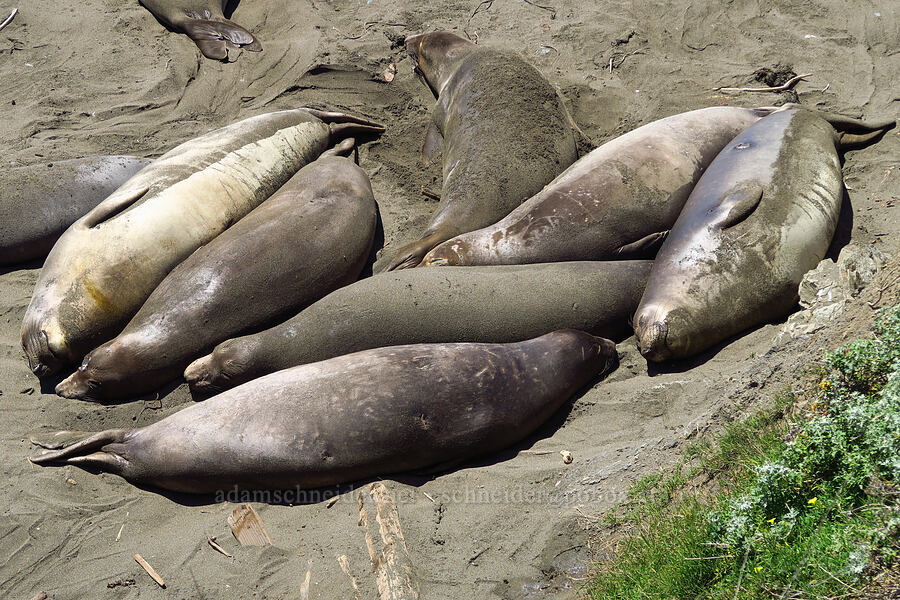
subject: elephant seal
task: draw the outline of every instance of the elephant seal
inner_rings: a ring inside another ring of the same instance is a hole
[[[577,328],[604,337],[623,338],[630,330],[628,320],[639,301],[651,267],[651,261],[583,262],[512,266],[406,270],[380,274],[335,291],[285,323],[260,333],[223,342],[209,355],[192,363],[184,373],[194,393],[206,394],[228,388],[275,371],[360,350],[389,345],[448,342],[515,342],[562,328]]]
[[[176,147],[133,176],[102,203],[72,225],[58,241],[45,262],[23,322],[22,343],[33,371],[40,377],[57,371],[65,364],[80,362],[86,352],[117,335],[164,277],[198,247],[203,246],[266,199],[301,168],[319,156],[333,140],[355,132],[380,132],[384,129],[376,123],[337,113],[297,109],[259,115],[214,131]]]
[[[148,392],[180,376],[188,362],[210,351],[217,343],[255,328],[279,321],[337,288],[356,281],[371,251],[376,225],[376,205],[366,173],[350,160],[337,156],[322,157],[303,168],[261,205],[172,270],[117,337],[87,354],[78,370],[57,386],[56,393],[66,398],[112,400],[128,398]],[[345,150],[352,150],[353,140],[346,140]]]
[[[863,143],[894,126],[894,121],[870,125],[844,117],[822,115],[791,105],[759,121],[738,136],[714,159],[692,192],[682,212],[656,258],[648,285],[634,318],[636,338],[642,354],[652,362],[690,356],[752,326],[783,317],[796,305],[800,280],[824,258],[838,222],[843,188],[838,146]]]
[[[138,0],[148,10],[163,24],[174,31],[185,34],[193,40],[204,56],[211,59],[227,61],[236,58],[237,50],[242,49],[257,52],[263,50],[260,42],[248,31],[225,18],[224,11],[230,0]]]
[[[3,189],[0,193],[0,266],[11,265],[46,256],[59,236],[76,220],[86,214],[137,172],[150,163],[150,159],[127,156],[97,156],[14,168],[5,172]]]
[[[603,144],[576,162],[546,187],[497,223],[456,237],[433,249],[424,259],[423,266],[520,264],[574,260],[600,260],[624,257],[652,257],[678,216],[690,192],[705,169],[723,147],[737,135],[772,110],[732,107],[710,107],[671,116],[645,125]]]
[[[392,256],[377,266],[378,271],[415,267],[432,247],[457,235],[489,225],[502,218],[552,180],[577,159],[575,140],[568,115],[554,87],[532,66],[513,54],[479,46],[448,32],[435,32],[408,37],[406,41],[407,51],[437,99],[425,141],[424,156],[426,164],[442,151],[444,183],[441,202],[421,238],[396,250]]]
[[[518,442],[540,426],[573,395],[618,362],[614,343],[576,330],[560,330],[525,342],[506,344],[421,344],[372,349],[274,373],[184,409],[145,428],[108,430],[89,436],[74,444],[30,459],[36,464],[73,464],[115,473],[134,483],[188,493],[209,493],[231,488],[254,489],[314,488],[432,466],[495,452]]]

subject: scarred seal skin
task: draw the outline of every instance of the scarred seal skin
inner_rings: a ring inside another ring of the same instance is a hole
[[[739,135],[718,155],[701,178],[655,260],[651,276],[634,319],[636,338],[642,354],[651,361],[692,356],[747,328],[783,317],[796,305],[801,278],[825,256],[838,221],[843,189],[838,147],[865,143],[894,126],[894,121],[869,125],[846,117],[816,113],[791,105],[761,120]]]
[[[235,59],[241,49],[257,52],[262,50],[261,44],[249,31],[225,18],[223,11],[230,0],[140,0],[141,4],[146,8],[162,23],[174,31],[184,33],[193,40],[205,57],[216,60],[231,61]]]
[[[18,167],[3,172],[3,189],[0,193],[0,266],[12,265],[46,256],[59,236],[75,221],[95,207],[126,181],[151,162],[151,160],[132,156],[97,156]]]
[[[73,464],[116,473],[132,482],[186,493],[208,493],[232,488],[261,489],[314,488],[462,460],[508,447],[534,431],[578,391],[618,363],[614,343],[577,330],[561,330],[527,341],[508,344],[421,344],[372,349],[274,373],[182,410],[150,426],[132,430],[110,430],[89,436],[70,446],[31,459],[38,464]],[[38,444],[54,448],[71,435],[64,432]]]
[[[676,220],[693,187],[711,161],[735,136],[773,109],[733,107],[710,107],[675,115],[647,124],[602,145],[580,159],[546,187],[497,223],[456,237],[433,249],[424,259],[423,266],[519,264],[576,260],[600,260],[627,257],[644,258],[653,256]]]
[[[56,372],[65,364],[80,362],[85,353],[118,334],[164,277],[195,250],[207,243],[262,202],[305,165],[319,156],[333,140],[351,133],[384,131],[379,124],[341,114],[299,109],[258,115],[212,132],[176,147],[136,174],[88,214],[74,223],[60,238],[44,263],[22,325],[22,343],[33,371],[40,376]]]
[[[426,138],[423,154],[426,165],[442,151],[444,178],[440,205],[420,239],[396,250],[376,266],[376,271],[416,267],[430,249],[447,239],[494,223],[532,196],[577,159],[575,141],[568,115],[554,87],[533,67],[514,54],[474,44],[449,32],[435,32],[408,37],[406,49],[437,99]]]
[[[337,288],[356,280],[370,253],[376,226],[376,205],[367,175],[351,160],[328,155],[306,166],[256,209],[181,263],[163,280],[120,335],[89,353],[78,370],[55,388],[58,395],[73,399],[120,400],[148,392],[180,376],[188,362],[210,351],[217,343],[250,330],[280,321]]]
[[[336,291],[280,325],[254,335],[237,338],[219,344],[211,354],[193,362],[184,373],[194,393],[210,394],[279,370],[356,351],[388,345],[448,342],[516,342],[562,328],[577,328],[603,337],[622,338],[631,331],[628,321],[638,303],[650,271],[651,261],[582,262],[537,265],[406,270],[376,275]]]

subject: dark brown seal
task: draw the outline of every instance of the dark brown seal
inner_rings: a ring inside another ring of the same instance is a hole
[[[497,223],[456,237],[433,249],[423,260],[424,266],[515,264],[578,260],[604,260],[623,257],[652,257],[677,218],[692,189],[708,165],[729,141],[771,110],[733,107],[710,107],[675,115],[649,123],[602,145],[580,159],[546,187]]]
[[[96,206],[132,176],[149,164],[152,160],[129,156],[96,156],[13,168],[4,172],[2,190],[0,194],[0,266],[16,264],[45,256],[62,233],[74,222]]]
[[[167,274],[194,252],[258,206],[304,166],[319,157],[332,144],[356,134],[381,133],[383,126],[346,114],[307,109],[291,109],[253,116],[180,144],[134,175],[99,205],[69,227],[53,247],[42,268],[22,324],[21,341],[33,372],[41,377],[58,371],[68,364],[81,362],[86,353],[120,333]]]
[[[762,119],[739,135],[716,157],[693,190],[681,214],[657,256],[650,279],[634,319],[636,337],[643,356],[655,361],[692,356],[749,327],[783,317],[796,305],[801,278],[825,256],[838,221],[843,188],[838,146],[861,144],[895,126],[893,121],[871,125],[846,117],[823,115],[791,105]]]
[[[230,0],[139,0],[160,22],[175,31],[184,33],[194,41],[204,56],[211,59],[228,61],[234,59],[237,50],[242,49],[257,52],[262,50],[261,44],[249,31],[225,18],[224,11]]]
[[[283,324],[257,334],[229,340],[217,346],[213,353],[192,363],[184,373],[193,390],[203,394],[225,389],[271,372],[356,351],[388,345],[431,342],[517,342],[561,328],[575,328],[605,337],[622,338],[630,331],[628,320],[636,307],[650,271],[651,261],[584,262],[519,266],[416,269],[380,274],[333,292]]]
[[[152,390],[179,376],[190,361],[209,351],[217,343],[241,333],[283,319],[335,289],[356,280],[370,252],[376,225],[376,205],[367,175],[349,159],[327,155],[306,166],[261,205],[176,267],[160,284],[120,335],[89,353],[78,370],[56,387],[57,394],[69,398],[107,400],[133,397]],[[353,140],[344,140],[342,150],[352,149]]]
[[[562,330],[516,344],[422,344],[374,349],[277,372],[186,408],[150,426],[133,430],[116,429],[95,434],[64,448],[31,459],[38,464],[74,464],[116,473],[134,483],[189,493],[208,493],[232,488],[261,489],[313,488],[431,466],[498,451],[524,438],[548,419],[568,399],[618,362],[614,343],[576,330]]]
[[[435,32],[406,38],[407,50],[437,99],[426,138],[424,154],[426,162],[442,151],[444,180],[440,205],[420,239],[398,249],[376,267],[378,271],[415,267],[431,248],[454,236],[492,224],[537,192],[577,159],[574,137],[567,113],[555,89],[536,69],[514,54],[474,44],[451,33]]]

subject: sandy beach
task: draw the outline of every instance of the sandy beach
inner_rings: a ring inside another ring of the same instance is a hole
[[[413,73],[402,43],[406,35],[442,28],[520,54],[557,87],[580,131],[581,152],[657,118],[710,105],[768,106],[785,101],[872,120],[900,117],[900,22],[897,3],[863,0],[778,0],[751,2],[632,1],[628,2],[500,0],[432,3],[414,7],[398,0],[242,0],[232,18],[259,38],[264,49],[227,64],[204,59],[187,37],[167,31],[138,1],[86,0],[76,3],[30,0],[0,35],[0,179],[8,168],[99,154],[129,154],[152,158],[188,139],[257,113],[304,106],[347,111],[386,123],[386,134],[360,148],[359,163],[371,178],[383,226],[372,260],[420,235],[437,203],[421,192],[441,190],[441,165],[421,166],[421,150],[433,97]],[[845,154],[844,175],[853,215],[844,215],[831,256],[847,244],[878,249],[889,259],[887,268],[835,318],[807,336],[783,336],[784,322],[758,328],[689,361],[648,367],[631,338],[620,341],[620,368],[578,397],[536,434],[513,449],[443,473],[383,478],[395,502],[423,599],[577,597],[578,589],[609,550],[599,515],[620,500],[634,479],[673,464],[686,443],[748,413],[803,376],[803,369],[839,344],[866,333],[874,308],[898,302],[896,253],[900,247],[900,135],[895,128],[876,144]],[[263,548],[239,547],[226,520],[242,498],[189,497],[136,488],[117,476],[92,474],[74,467],[38,468],[26,460],[37,452],[28,437],[60,429],[93,430],[147,425],[193,402],[185,383],[128,403],[104,405],[62,399],[52,394],[56,380],[39,381],[29,370],[19,340],[19,328],[41,264],[0,270],[0,472],[5,483],[0,490],[0,597],[28,599],[43,590],[53,600],[81,598],[299,598],[306,573],[310,572],[309,598],[377,598],[354,485],[320,494],[253,503],[275,543]],[[788,93],[725,94],[716,87],[766,86],[754,77],[756,70],[780,65],[809,76]],[[138,552],[167,580],[161,589],[132,558]],[[233,559],[214,551],[206,537],[213,535]],[[0,20],[17,6],[2,0]],[[561,450],[571,451],[574,461],[564,465]]]

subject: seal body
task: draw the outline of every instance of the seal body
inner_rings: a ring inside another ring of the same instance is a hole
[[[281,187],[298,169],[318,157],[334,137],[350,130],[383,130],[377,125],[338,114],[299,109],[254,116],[180,145],[139,172],[94,209],[73,224],[58,241],[45,262],[23,322],[22,333],[23,346],[34,373],[44,376],[71,362],[79,362],[86,352],[116,335],[168,273],[200,246],[207,243]]]
[[[407,270],[380,274],[333,292],[283,324],[259,333],[222,342],[211,354],[192,363],[184,373],[193,390],[202,394],[218,391],[279,370],[356,351],[388,345],[446,342],[516,342],[562,328],[576,328],[605,337],[622,337],[630,331],[628,320],[638,303],[650,271],[651,261],[584,262],[533,265]]]
[[[535,68],[513,54],[480,46],[447,32],[435,32],[409,37],[406,43],[408,52],[437,98],[425,144],[426,162],[442,151],[444,178],[440,205],[420,239],[396,250],[389,259],[378,265],[378,271],[417,266],[431,248],[451,237],[495,223],[538,191],[571,164],[577,157],[574,137],[566,111],[555,89]]]
[[[618,362],[614,343],[576,330],[561,330],[517,344],[422,344],[373,349],[274,373],[187,408],[143,429],[103,431],[66,448],[31,459],[38,464],[59,463],[76,464],[114,472],[133,482],[187,493],[206,493],[231,488],[262,489],[313,488],[446,463],[500,450],[526,437],[550,417],[568,398]]]
[[[130,156],[97,156],[14,168],[6,171],[4,188],[0,194],[0,266],[16,264],[45,256],[59,237],[72,223],[95,207],[122,184],[152,161]]]
[[[173,30],[188,35],[207,58],[227,61],[234,58],[240,49],[258,52],[262,50],[261,44],[249,31],[225,18],[223,11],[230,0],[138,0],[146,8],[162,23]]]
[[[580,159],[545,188],[495,224],[455,237],[432,250],[423,261],[425,266],[510,264],[652,256],[677,218],[693,187],[711,161],[730,140],[771,110],[734,107],[710,107],[672,116],[647,124],[602,145]]]
[[[337,288],[356,280],[371,250],[376,224],[375,200],[366,174],[350,160],[337,156],[322,157],[303,168],[279,190],[241,220],[182,262],[161,282],[120,335],[87,354],[79,370],[58,385],[55,391],[63,397],[85,399],[124,399],[152,390],[179,376],[190,361],[211,350],[216,343],[286,317]]]
[[[871,126],[845,118],[829,119],[793,105],[760,120],[729,143],[701,177],[654,262],[651,276],[634,320],[638,344],[644,357],[656,361],[693,355],[745,329],[786,315],[798,301],[798,285],[806,272],[816,266],[826,253],[838,221],[843,190],[838,145],[845,140],[832,126],[880,133],[894,123]]]

